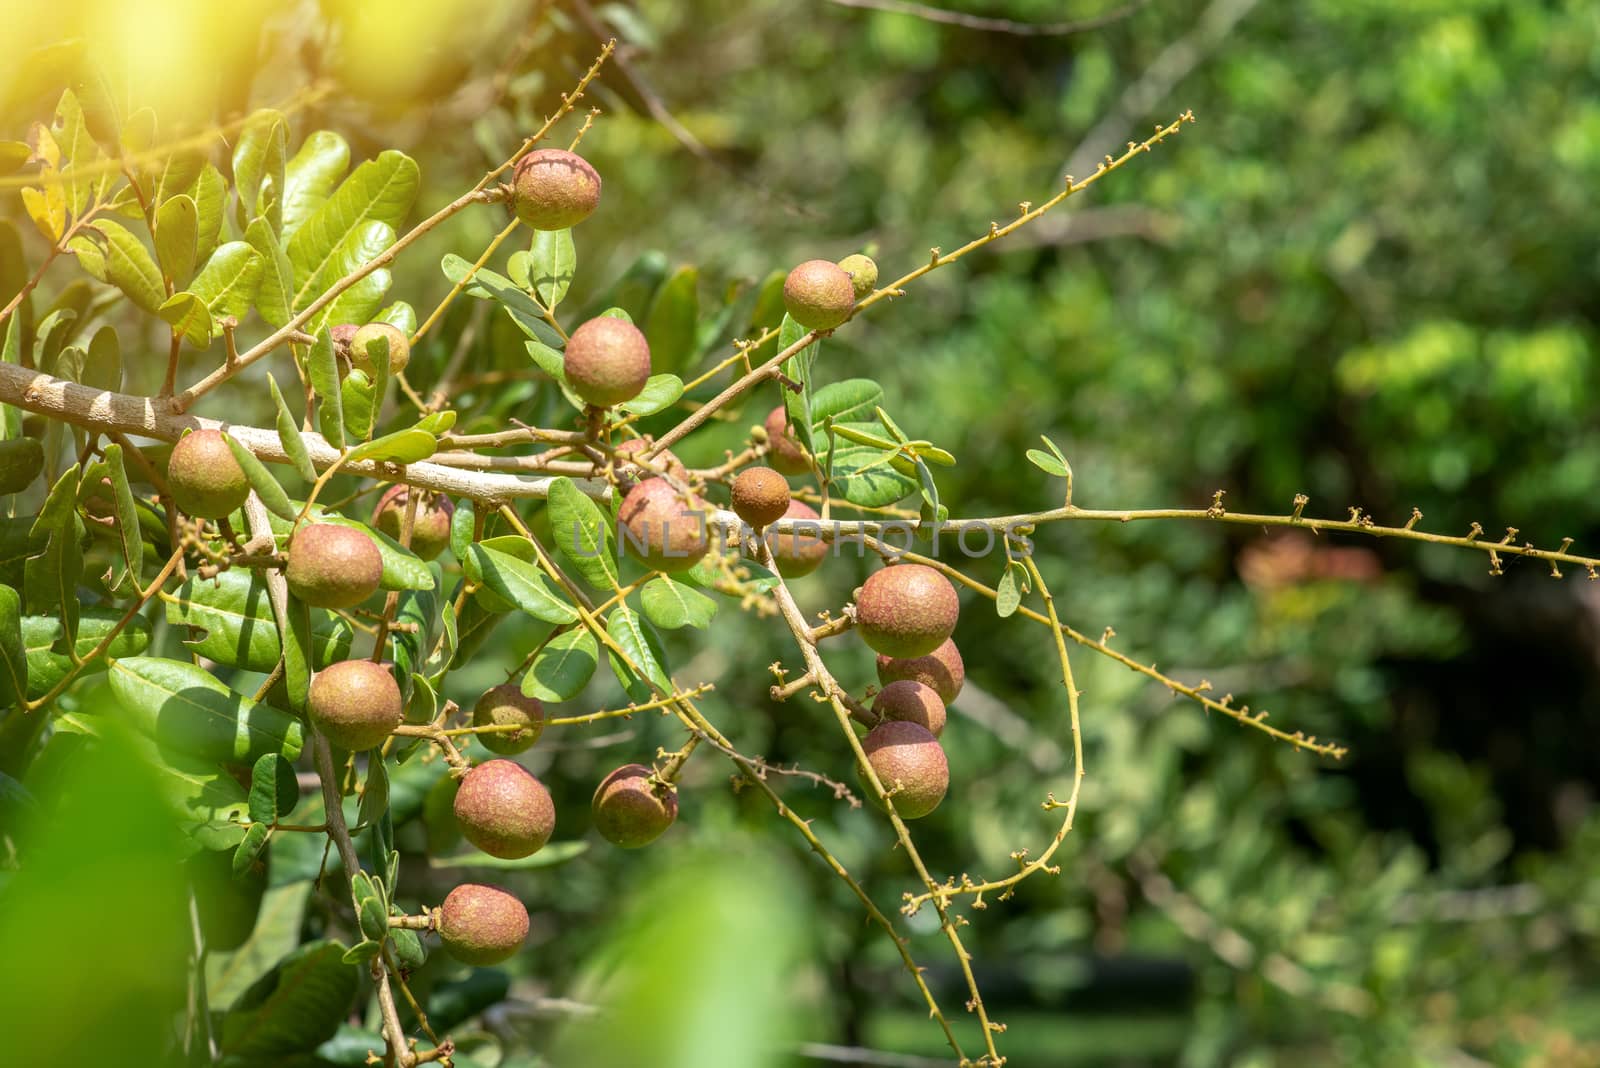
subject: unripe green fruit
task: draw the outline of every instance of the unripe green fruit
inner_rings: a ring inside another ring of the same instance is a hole
[[[858,253],[849,256],[839,262],[839,266],[851,277],[854,295],[857,300],[869,294],[875,289],[878,278],[878,267],[871,257]]]
[[[454,504],[447,496],[418,490],[421,494],[413,521],[410,550],[422,560],[434,560],[449,543],[451,522],[454,512]],[[399,483],[386,491],[375,506],[369,525],[396,540],[400,540],[409,496],[409,487]]]
[[[356,330],[349,340],[350,358],[352,366],[369,374],[374,370],[368,347],[369,343],[381,338],[388,340],[388,353],[390,374],[396,374],[404,370],[409,363],[410,343],[407,334],[399,328],[384,322],[373,322],[365,325]]]
[[[771,467],[786,475],[799,475],[809,473],[811,469],[810,461],[805,451],[795,439],[789,435],[787,428],[788,419],[785,407],[781,405],[772,410],[765,419],[764,424],[769,446],[766,458]]]
[[[802,577],[815,571],[827,556],[829,543],[820,536],[820,516],[814,509],[801,501],[790,501],[783,518],[819,524],[816,529],[803,532],[768,535],[768,541],[778,573],[788,578]]]
[[[646,436],[625,441],[615,447],[619,467],[625,466],[627,470],[641,474],[641,477],[650,477],[650,473],[628,461],[632,454],[645,452],[653,447],[653,439]],[[679,480],[687,480],[688,470],[679,458],[669,449],[664,449],[651,460],[651,465],[659,470],[664,470]]]
[[[678,807],[675,791],[665,785],[651,782],[652,770],[641,764],[629,764],[614,770],[599,785],[592,801],[592,814],[595,828],[607,841],[624,848],[641,848],[659,837],[677,819]]]
[[[920,657],[896,658],[881,655],[877,656],[877,671],[880,684],[885,685],[904,679],[916,681],[933,688],[946,705],[952,703],[959,694],[964,683],[964,663],[953,640],[948,639],[930,653]]]
[[[869,577],[862,587],[856,603],[856,627],[865,642],[878,653],[894,657],[918,657],[931,653],[951,636],[959,616],[959,599],[951,583],[935,569],[921,564],[900,563],[883,568]]]
[[[518,161],[513,176],[514,206],[518,218],[537,230],[562,230],[573,226],[587,218],[598,207],[602,182],[596,170],[581,156],[567,150],[541,149],[530,153]]]
[[[914,723],[924,728],[937,738],[942,734],[946,721],[946,706],[934,689],[920,682],[909,680],[900,680],[887,685],[875,698],[872,707],[873,711],[887,721],[902,721]]]
[[[20,438],[0,442],[0,495],[11,494],[21,491],[33,482],[42,470],[44,457],[41,442],[31,438]]]
[[[225,517],[243,505],[250,491],[250,484],[221,431],[214,429],[202,429],[186,435],[173,447],[168,464],[168,481],[174,502],[181,511],[195,517],[213,519]]]
[[[354,752],[370,750],[381,744],[402,721],[404,709],[400,691],[389,668],[368,660],[348,660],[332,664],[314,676],[309,690],[308,709],[311,721],[335,746]]]
[[[516,725],[522,728],[514,731],[481,733],[476,736],[486,749],[501,755],[513,755],[526,750],[536,743],[544,728],[544,711],[542,703],[537,699],[523,694],[519,686],[503,683],[485,692],[474,706],[472,722],[475,727]]]
[[[915,723],[891,720],[874,727],[861,742],[870,765],[892,801],[895,812],[905,819],[917,819],[935,810],[947,792],[949,781],[948,761],[937,740],[927,729]]]
[[[618,513],[621,547],[651,569],[667,572],[686,571],[705,556],[709,548],[705,503],[695,498],[687,501],[663,478],[651,478],[637,484],[625,496]]]
[[[731,487],[731,503],[733,509],[745,523],[758,530],[784,517],[790,505],[790,490],[786,479],[772,468],[758,466],[745,469],[734,480]]]
[[[546,787],[525,769],[510,760],[495,759],[474,767],[462,780],[454,801],[454,812],[463,836],[483,852],[502,859],[518,859],[535,853],[546,844],[554,830],[556,816],[552,799]]]
[[[451,956],[462,963],[478,966],[497,964],[513,956],[527,937],[529,926],[528,911],[517,898],[498,888],[480,884],[463,884],[450,891],[440,909],[438,927],[444,947]]]
[[[360,603],[377,590],[382,578],[382,557],[370,536],[353,528],[331,523],[316,523],[301,527],[289,545],[286,578],[291,593],[310,606],[333,609],[348,608]]]
[[[563,370],[569,386],[587,403],[596,407],[609,407],[631,400],[642,391],[650,375],[651,361],[648,343],[643,333],[631,323],[608,316],[601,316],[581,324],[570,336],[563,357]]]
[[[783,299],[789,315],[807,330],[830,330],[845,322],[854,306],[855,292],[850,275],[837,264],[821,259],[807,261],[796,266],[786,277],[783,288]]]

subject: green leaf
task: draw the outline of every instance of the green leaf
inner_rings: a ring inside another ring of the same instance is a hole
[[[224,435],[229,448],[261,502],[271,512],[284,519],[293,520],[298,514],[287,494],[268,469],[253,453],[229,435]]]
[[[683,266],[674,271],[656,292],[645,321],[644,332],[649,343],[652,367],[664,371],[674,371],[683,367],[694,352],[699,313],[698,296],[698,270],[692,266]]]
[[[255,925],[247,940],[233,951],[208,953],[206,960],[207,996],[213,1011],[227,1010],[242,992],[268,972],[278,961],[298,945],[311,885],[311,880],[297,880],[280,886],[268,887],[260,902]]]
[[[801,387],[798,393],[785,388],[782,392],[791,432],[799,444],[808,452],[815,454],[817,450],[812,431],[814,420],[811,407],[812,383],[812,368],[820,350],[820,340],[813,343],[786,359],[781,366],[782,373]],[[785,313],[778,339],[778,352],[786,349],[807,336],[810,332]]]
[[[204,301],[195,294],[181,291],[165,301],[158,310],[158,315],[172,327],[173,332],[197,348],[207,348],[216,332],[216,328]]]
[[[19,593],[9,586],[0,586],[0,709],[18,706],[26,700],[29,692],[28,679],[28,664],[21,627],[21,599]]]
[[[437,448],[437,439],[432,435],[420,430],[408,428],[381,437],[357,447],[351,451],[347,462],[366,460],[397,463],[411,463],[424,460],[433,455]]]
[[[264,321],[276,328],[286,324],[292,316],[291,299],[294,287],[294,268],[266,219],[256,219],[246,230],[245,239],[261,259],[261,275],[255,298],[257,310]]]
[[[30,540],[43,542],[43,550],[25,560],[23,593],[25,607],[31,612],[55,612],[61,616],[64,630],[58,651],[64,651],[77,634],[80,607],[77,586],[83,567],[83,541],[86,531],[76,506],[80,469],[74,466],[65,471],[53,486],[30,532]]]
[[[899,451],[899,443],[870,431],[861,429],[861,425],[835,423],[830,428],[834,435],[845,440],[865,445],[892,453]]]
[[[28,698],[35,701],[46,694],[73,670],[72,660],[63,652],[55,651],[62,641],[62,625],[58,614],[23,616],[21,622],[22,641],[27,663]],[[80,658],[87,657],[111,632],[120,620],[124,612],[109,607],[85,606],[82,611],[74,650]],[[149,622],[142,616],[136,616],[115,636],[105,654],[111,658],[138,655],[148,646],[150,638]],[[103,671],[107,663],[102,659],[90,665],[87,671]]]
[[[274,379],[269,373],[267,377],[270,391],[276,410],[276,426],[282,447],[297,472],[309,482],[315,482],[317,475],[301,432],[299,423],[292,415]]]
[[[340,380],[330,332],[325,324],[315,331],[316,339],[309,352],[306,362],[306,373],[318,402],[318,424],[324,438],[335,448],[343,448],[345,443]]]
[[[812,418],[814,426],[819,432],[824,421],[830,418],[837,424],[868,421],[872,418],[874,410],[884,399],[883,388],[871,379],[857,378],[831,383],[816,390],[812,399]]]
[[[312,299],[387,250],[396,240],[396,231],[386,223],[371,221],[365,223],[339,248],[328,262],[321,279],[313,279],[323,288],[313,291]],[[348,288],[309,320],[311,326],[368,321],[381,304],[392,283],[392,274],[386,267],[372,271]],[[297,264],[296,269],[297,289],[304,292],[308,286]],[[309,300],[297,307],[303,308]]]
[[[217,248],[187,289],[203,301],[214,320],[229,317],[243,319],[255,297],[265,266],[262,256],[246,241],[231,241]]]
[[[393,242],[395,232],[411,208],[420,178],[416,162],[402,152],[389,150],[360,165],[290,238],[287,251],[299,281],[293,302],[297,311],[304,308],[341,278]],[[379,227],[387,231],[387,240],[378,241]]]
[[[453,283],[460,283],[471,273],[472,279],[463,290],[469,296],[494,299],[505,309],[515,323],[527,336],[552,347],[562,345],[562,338],[544,318],[541,310],[529,295],[505,277],[487,269],[482,269],[472,272],[472,263],[455,254],[448,254],[441,259],[441,268],[447,279]]]
[[[536,853],[525,857],[512,859],[498,858],[476,850],[471,853],[445,857],[429,857],[429,867],[436,869],[473,868],[516,871],[528,870],[559,865],[582,855],[590,847],[586,841],[549,842]]]
[[[642,679],[612,651],[609,655],[613,672],[632,701],[647,702],[655,696],[647,681],[664,692],[671,692],[672,685],[667,673],[665,655],[655,631],[625,602],[612,610],[607,619],[607,632],[643,675]]]
[[[258,860],[268,846],[272,832],[271,825],[263,823],[254,823],[247,829],[234,854],[232,868],[234,879],[240,879],[257,870]]]
[[[107,219],[100,219],[89,226],[103,241],[100,247],[104,274],[95,276],[121,289],[135,305],[150,313],[155,313],[167,299],[161,272],[145,245],[132,233],[117,222]],[[92,275],[96,272],[85,264]]]
[[[535,618],[559,625],[574,622],[579,618],[576,610],[550,590],[543,577],[534,565],[479,543],[470,547],[469,556],[486,586],[494,592]]]
[[[288,759],[298,755],[303,745],[303,724],[285,713],[235,693],[204,670],[186,662],[150,657],[116,659],[110,666],[109,680],[112,692],[140,730],[166,749],[221,762],[252,763],[264,753],[281,751]]]
[[[563,354],[538,340],[534,339],[525,343],[527,351],[537,366],[557,383],[565,399],[575,408],[581,410],[585,407],[585,402],[571,389],[566,380],[564,370],[564,359]]]
[[[576,487],[571,480],[563,476],[553,479],[548,490],[547,511],[557,555],[594,588],[607,591],[617,589],[620,583],[610,521],[595,502]]]
[[[188,194],[196,201],[198,221],[197,261],[203,261],[209,258],[216,247],[221,234],[225,211],[226,182],[215,166],[207,163],[200,172]]]
[[[452,553],[458,561],[465,560],[468,554],[468,548],[472,542],[476,525],[476,503],[470,498],[462,498],[457,503],[450,525],[450,546]]]
[[[256,218],[262,218],[275,230],[281,226],[287,150],[287,123],[281,112],[263,108],[249,115],[240,131],[232,158],[236,195],[235,220],[240,231],[246,230]]]
[[[575,249],[570,229],[554,231],[537,231],[529,254],[528,269],[530,286],[542,305],[553,312],[567,294],[574,276],[576,261]]]
[[[162,203],[156,212],[155,244],[159,263],[176,288],[181,289],[187,285],[197,263],[198,221],[198,210],[192,198],[179,194]]]
[[[630,413],[643,416],[654,414],[671,406],[681,397],[684,391],[683,383],[675,374],[659,374],[650,376],[640,394],[631,400],[617,406]]]
[[[119,392],[122,384],[122,368],[120,344],[115,328],[107,325],[101,327],[95,334],[89,345],[84,363],[82,383],[93,388]]]
[[[322,207],[349,166],[350,152],[346,141],[337,133],[322,130],[311,133],[285,168],[281,231],[283,240],[288,242],[306,221]]]
[[[391,304],[376,314],[371,321],[386,323],[397,327],[410,336],[416,333],[418,326],[417,316],[413,308],[408,302],[398,301]]]
[[[341,959],[344,964],[357,965],[364,964],[377,958],[382,950],[382,943],[372,939],[364,939],[344,952]]]
[[[112,484],[117,526],[126,566],[137,582],[139,577],[143,558],[143,543],[135,501],[124,465],[121,446],[116,443],[105,446],[104,455]]]
[[[308,1053],[333,1036],[349,1011],[360,983],[357,969],[343,962],[344,947],[333,941],[316,941],[297,948],[241,996],[221,1022],[221,1053],[246,1062],[278,1063],[291,1054]]]
[[[1037,449],[1029,449],[1026,453],[1027,457],[1034,465],[1048,474],[1058,477],[1069,477],[1069,471],[1063,462],[1049,454]]]
[[[674,581],[665,575],[649,581],[641,590],[641,607],[644,614],[650,621],[665,629],[676,629],[687,626],[703,629],[709,625],[717,610],[717,602],[688,586]]]
[[[367,872],[356,872],[351,878],[352,894],[358,913],[359,924],[363,933],[368,937],[380,941],[388,934],[389,905],[384,886]]]
[[[551,638],[535,657],[521,684],[522,692],[541,701],[557,703],[572,699],[585,688],[595,672],[598,662],[598,642],[588,630],[580,627],[562,632]]]
[[[369,827],[375,825],[388,808],[390,790],[389,779],[384,761],[375,753],[368,763],[366,780],[359,805],[357,820],[358,825]]]
[[[1028,585],[1028,578],[1025,566],[1016,561],[1008,561],[1006,568],[997,586],[996,609],[998,615],[1002,618],[1008,617],[1016,611],[1020,604],[1022,590]]]
[[[185,645],[196,654],[232,667],[264,673],[272,671],[282,656],[281,641],[264,577],[250,569],[230,569],[209,580],[192,574],[176,589],[163,595],[166,623],[197,628],[205,633],[202,637],[186,639]],[[350,649],[354,630],[343,618],[326,610],[313,609],[310,618],[313,662],[319,667],[346,658]]]
[[[286,818],[299,802],[299,789],[294,766],[279,753],[269,753],[259,757],[252,768],[251,787],[248,799],[250,820],[259,824],[272,824]]]
[[[357,369],[349,371],[341,385],[341,406],[346,430],[358,441],[363,441],[371,435],[376,398],[373,380],[366,372]]]

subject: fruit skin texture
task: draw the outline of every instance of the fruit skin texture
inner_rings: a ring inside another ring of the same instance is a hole
[[[839,267],[851,276],[855,298],[858,300],[869,294],[875,289],[878,278],[878,268],[873,258],[858,253],[847,257],[839,262]]]
[[[837,264],[821,259],[804,262],[792,269],[784,281],[783,298],[789,315],[808,330],[832,330],[847,319],[855,304],[855,291],[850,274]]]
[[[616,769],[601,782],[595,793],[592,804],[593,821],[597,831],[608,841],[623,848],[641,848],[659,837],[677,819],[678,805],[675,792],[664,786],[650,784],[651,768],[638,764],[629,764]]]
[[[569,385],[588,404],[598,407],[608,407],[634,399],[644,387],[650,375],[651,361],[648,343],[643,333],[632,324],[610,316],[601,316],[586,322],[573,331],[564,352],[563,369]]]
[[[869,762],[886,791],[890,791],[894,809],[903,819],[916,819],[928,814],[938,807],[948,790],[949,774],[947,758],[935,737],[924,727],[912,722],[892,720],[880,724],[868,733],[862,743]]]
[[[704,502],[697,500],[685,502],[678,492],[662,478],[651,478],[637,484],[626,494],[618,514],[621,547],[654,571],[675,572],[690,568],[706,555],[709,545]]]
[[[731,488],[731,506],[742,520],[753,528],[760,529],[785,516],[790,505],[790,493],[787,480],[773,468],[757,466],[745,469],[735,479]]]
[[[537,230],[560,230],[568,228],[586,219],[598,207],[602,183],[596,169],[580,156],[567,150],[541,149],[530,153],[517,162],[513,182],[515,211],[519,219]]]
[[[348,608],[360,603],[378,589],[382,575],[382,557],[372,539],[360,530],[331,523],[315,523],[303,527],[295,534],[288,551],[286,578],[291,593],[311,606],[334,609]]]
[[[964,662],[952,639],[947,639],[930,653],[920,657],[896,658],[881,655],[877,656],[877,671],[880,684],[885,685],[904,679],[920,682],[933,688],[946,705],[952,703],[960,692],[964,683]]]
[[[17,493],[29,485],[39,476],[43,466],[43,449],[40,442],[31,438],[20,438],[0,442],[0,495]]]
[[[448,496],[419,491],[422,495],[414,518],[410,550],[422,560],[434,560],[449,543],[450,528],[455,506]],[[386,491],[380,498],[373,511],[369,525],[395,539],[400,539],[410,488],[403,484],[397,484]]]
[[[242,506],[250,491],[250,485],[242,469],[234,457],[222,432],[215,429],[203,429],[187,435],[174,446],[169,460],[168,479],[175,504],[186,514],[207,519],[222,518]]]
[[[526,909],[518,899],[501,889],[481,884],[462,884],[451,891],[440,908],[438,927],[444,947],[456,960],[470,965],[487,966],[502,962],[515,954],[529,933],[529,918]]]
[[[389,323],[375,322],[360,326],[349,339],[350,359],[353,366],[370,374],[373,368],[367,347],[370,342],[382,337],[387,339],[389,344],[388,354],[391,374],[399,373],[409,364],[410,347],[409,340],[405,332]]]
[[[857,599],[856,610],[857,629],[866,643],[878,653],[894,657],[918,657],[931,653],[951,636],[959,615],[959,599],[951,583],[939,572],[925,565],[902,563],[880,569],[867,579]]]
[[[931,687],[913,680],[901,680],[888,684],[875,698],[871,709],[888,721],[901,721],[914,723],[925,728],[936,738],[941,736],[946,722],[946,705]]]
[[[766,459],[772,468],[786,475],[799,475],[809,473],[812,467],[805,451],[787,432],[788,419],[784,406],[780,405],[770,412],[763,423],[768,437],[769,447]]]
[[[519,765],[509,760],[494,759],[474,767],[462,780],[454,801],[454,812],[464,838],[484,852],[501,859],[518,859],[535,853],[546,844],[554,830],[556,814],[550,794],[541,782]]]
[[[815,571],[827,556],[830,544],[817,533],[768,534],[768,542],[778,572],[786,578],[802,577]],[[791,500],[783,518],[821,523],[819,514],[806,503]]]
[[[402,721],[404,709],[400,690],[388,668],[368,660],[347,660],[330,665],[314,676],[309,690],[308,711],[313,724],[337,747],[355,752],[369,750],[381,744]]]
[[[475,704],[472,720],[474,726],[504,725],[519,724],[525,728],[517,731],[483,733],[476,736],[487,750],[502,755],[513,755],[526,750],[536,743],[544,727],[544,711],[542,703],[538,699],[524,695],[518,685],[502,684],[485,692]]]
[[[621,460],[620,466],[626,465],[628,469],[639,473],[644,477],[652,477],[644,469],[629,463],[624,458],[631,454],[648,450],[653,444],[653,439],[647,436],[628,440],[616,446],[614,451]],[[674,477],[685,481],[688,476],[688,470],[682,462],[669,448],[657,454],[650,463],[657,468],[665,470]]]

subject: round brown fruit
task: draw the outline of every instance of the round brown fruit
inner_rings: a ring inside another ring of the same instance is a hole
[[[181,511],[192,516],[219,520],[242,506],[250,491],[250,484],[221,431],[214,429],[202,429],[186,435],[173,447],[168,464],[168,481],[174,502]]]
[[[829,544],[820,534],[821,516],[808,505],[799,501],[791,501],[783,518],[818,524],[815,528],[807,527],[803,532],[768,534],[768,541],[778,572],[786,578],[802,577],[815,571],[827,556]]]
[[[675,489],[662,478],[651,478],[637,484],[626,495],[618,513],[622,546],[652,570],[671,572],[687,570],[704,557],[709,549],[704,502],[694,499],[686,502]]]
[[[643,333],[632,324],[619,318],[601,316],[584,323],[574,330],[566,346],[563,358],[563,370],[569,386],[587,403],[596,407],[609,407],[631,400],[642,391],[650,375],[651,361],[648,343]]]
[[[502,755],[513,755],[526,750],[536,743],[544,728],[544,711],[542,703],[537,699],[523,694],[519,686],[511,684],[502,684],[484,692],[474,707],[472,722],[475,727],[515,725],[521,728],[513,731],[479,733],[476,737],[489,751]]]
[[[911,680],[932,687],[946,705],[952,704],[964,685],[964,663],[953,640],[947,639],[930,653],[920,657],[896,658],[881,655],[877,656],[877,671],[880,684],[885,685],[901,680]]]
[[[454,801],[454,812],[463,836],[483,852],[502,859],[518,859],[535,853],[546,844],[554,830],[555,808],[547,788],[524,768],[510,760],[494,759],[474,767],[462,780]]]
[[[874,699],[872,710],[885,720],[911,722],[923,727],[937,738],[942,734],[946,721],[946,705],[930,686],[911,680],[900,680],[886,685]]]
[[[410,344],[407,334],[396,326],[383,322],[373,322],[360,327],[349,338],[350,359],[352,366],[370,375],[374,369],[368,347],[370,343],[382,338],[388,342],[389,369],[391,374],[396,374],[405,369],[409,362]]]
[[[614,770],[599,785],[592,801],[592,814],[595,828],[607,841],[624,848],[641,848],[659,837],[677,818],[678,806],[675,792],[668,786],[651,782],[652,770],[641,764],[629,764]]]
[[[439,910],[439,931],[444,947],[456,960],[469,965],[486,966],[502,962],[515,954],[526,938],[529,928],[529,918],[525,907],[517,898],[498,888],[480,884],[464,884],[452,889]]]
[[[339,609],[351,607],[365,600],[378,589],[382,576],[382,557],[372,538],[360,530],[333,523],[317,523],[301,527],[289,545],[286,578],[291,593],[313,607]]]
[[[959,615],[959,600],[952,584],[935,569],[921,564],[901,563],[883,568],[870,576],[862,587],[856,603],[856,627],[865,642],[878,653],[894,657],[918,657],[931,653],[952,634]]]
[[[854,295],[857,300],[869,294],[875,289],[878,278],[878,267],[871,257],[858,253],[847,257],[839,262],[839,266],[851,277]]]
[[[518,161],[513,176],[514,206],[518,218],[537,230],[560,230],[569,228],[586,219],[598,207],[601,191],[601,178],[590,163],[574,152],[556,149],[542,149],[530,153]]]
[[[0,495],[17,493],[29,486],[39,475],[43,467],[44,454],[41,442],[32,438],[18,438],[0,442]]]
[[[850,274],[836,263],[818,259],[798,264],[786,277],[783,288],[783,298],[789,315],[799,324],[809,330],[830,330],[845,322],[854,306],[855,292]]]
[[[905,819],[915,819],[927,815],[937,808],[947,791],[949,783],[948,761],[936,738],[926,728],[911,722],[892,720],[881,723],[870,731],[862,742],[868,761],[883,787],[890,793],[895,812]]]
[[[784,406],[780,405],[772,410],[765,419],[764,426],[768,440],[767,460],[774,469],[786,475],[800,475],[811,471],[810,461],[804,449],[787,431],[788,418]]]
[[[757,466],[745,469],[734,480],[731,487],[731,501],[733,509],[745,523],[758,530],[785,516],[790,504],[790,493],[787,481],[781,474],[769,467]]]
[[[632,454],[646,451],[654,446],[653,438],[646,436],[627,440],[616,446],[614,450],[622,466],[642,477],[650,477],[650,473],[627,460]],[[658,470],[663,470],[679,480],[687,480],[688,470],[679,458],[669,449],[663,449],[649,462]]]
[[[348,660],[332,664],[314,676],[309,690],[308,709],[313,725],[337,747],[354,752],[369,750],[381,744],[402,721],[404,709],[400,691],[389,668],[368,660]]]
[[[423,560],[434,560],[449,543],[451,523],[454,512],[454,503],[446,496],[419,490],[420,496],[413,522],[410,550]],[[410,491],[408,485],[398,484],[389,488],[380,498],[372,514],[369,525],[396,540],[400,540]]]

